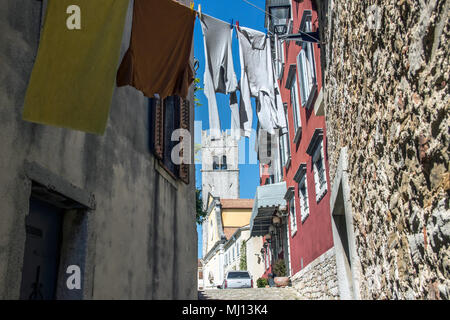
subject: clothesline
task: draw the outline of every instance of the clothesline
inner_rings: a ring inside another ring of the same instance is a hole
[[[325,44],[313,36],[312,35],[300,30],[298,30],[299,34],[305,35],[313,39],[315,41],[313,41],[302,40],[302,42],[312,43],[316,42],[315,43]],[[263,12],[269,16],[273,18],[276,18],[268,12],[262,9],[257,6],[246,0],[241,0],[251,5],[257,9]],[[198,6],[199,10],[195,10],[193,7],[193,3],[191,3],[191,9],[196,12],[197,16],[201,17],[202,14],[201,9],[201,5]],[[237,24],[230,23],[230,26],[239,29],[239,23]],[[269,34],[271,34],[270,30],[266,32]],[[282,40],[284,39],[279,39]]]
[[[46,18],[35,64],[29,82],[25,99],[22,118],[31,122],[68,128],[102,135],[106,128],[114,87],[132,86],[148,97],[153,97],[157,94],[163,99],[169,96],[187,97],[194,74],[189,62],[191,52],[195,19],[199,14],[205,39],[205,55],[214,58],[205,60],[212,65],[205,69],[205,91],[208,101],[211,128],[219,128],[220,124],[217,110],[216,93],[229,94],[232,117],[232,128],[237,136],[244,128],[244,135],[250,137],[253,115],[251,97],[256,97],[258,102],[257,115],[262,127],[269,132],[277,128],[286,128],[278,82],[274,79],[271,55],[271,43],[267,33],[239,26],[239,21],[229,23],[201,13],[201,5],[195,11],[193,3],[187,10],[185,5],[175,6],[170,1],[146,0],[135,2],[133,9],[132,31],[129,47],[117,68],[128,5],[127,1],[118,1],[106,9],[99,3],[92,1],[87,6],[91,12],[98,12],[103,14],[88,19],[89,31],[81,37],[79,32],[68,32],[60,27],[59,21],[66,19],[66,10],[62,10],[59,2],[50,2],[46,9]],[[241,67],[245,65],[239,83],[234,72],[232,49],[232,31],[235,27],[239,42]],[[91,64],[96,61],[105,62],[93,69]],[[73,58],[73,64],[66,66],[67,56]],[[177,54],[172,54],[172,48],[178,48]],[[71,26],[70,30],[77,29],[77,25]],[[79,48],[75,55],[74,44]],[[239,89],[239,102],[236,93]]]
[[[240,27],[238,22],[234,25],[237,29],[237,34],[239,45],[239,56],[241,68],[241,78],[238,82],[234,70],[232,52],[232,33],[230,29],[233,23],[228,23],[205,14],[201,15],[201,6],[199,12],[205,45],[205,58],[204,93],[208,101],[208,107],[210,132],[211,138],[219,138],[221,132],[216,93],[229,94],[229,105],[231,113],[231,133],[238,141],[241,136],[250,137],[252,129],[253,111],[251,97],[256,98],[256,111],[261,128],[273,135],[278,128],[285,132],[287,127],[278,84],[274,76],[273,65],[271,57],[271,42],[268,38],[266,33],[249,28]],[[240,92],[239,102],[236,96],[236,91]]]

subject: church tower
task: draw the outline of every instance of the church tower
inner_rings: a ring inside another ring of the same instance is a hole
[[[209,192],[215,197],[219,197],[222,199],[239,199],[239,179],[238,142],[233,136],[229,135],[225,132],[222,132],[221,138],[212,140],[207,131],[202,131],[202,186],[203,206],[205,209]]]

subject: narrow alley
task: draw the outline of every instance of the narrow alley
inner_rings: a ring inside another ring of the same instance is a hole
[[[301,300],[301,297],[297,291],[291,287],[279,288],[272,287],[274,288],[254,288],[232,289],[224,289],[226,290],[219,289],[203,290],[198,292],[198,296],[199,300]]]

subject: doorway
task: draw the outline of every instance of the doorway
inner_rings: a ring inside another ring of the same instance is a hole
[[[359,286],[359,260],[356,249],[352,211],[350,193],[350,189],[347,164],[348,164],[347,148],[342,148],[331,193],[330,202],[332,230],[334,245],[339,293],[341,300],[352,299],[360,299]]]
[[[29,214],[26,218],[26,236],[20,296],[20,300],[50,300],[55,299],[57,284],[59,265],[62,234],[62,226],[64,213],[62,209],[56,207],[35,198],[31,196]]]

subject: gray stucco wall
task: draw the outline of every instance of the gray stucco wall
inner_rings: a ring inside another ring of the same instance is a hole
[[[31,183],[25,172],[25,161],[35,163],[68,182],[95,195],[96,209],[87,213],[86,241],[85,272],[83,282],[83,299],[196,299],[197,237],[195,226],[195,210],[194,167],[190,171],[190,185],[173,180],[158,166],[148,148],[149,131],[147,99],[138,91],[130,87],[115,88],[107,130],[102,137],[71,130],[29,123],[21,119],[24,97],[38,48],[41,1],[13,0],[4,0],[0,9],[0,165],[0,299],[15,299],[19,298],[25,239],[25,217],[28,213]],[[128,11],[121,51],[122,57],[128,47],[131,28],[132,0]],[[191,110],[191,133],[193,126],[193,111]]]

